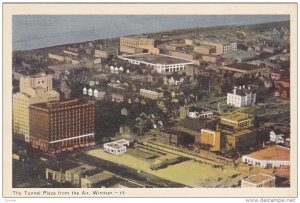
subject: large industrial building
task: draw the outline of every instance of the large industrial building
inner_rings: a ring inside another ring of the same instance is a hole
[[[70,101],[42,103],[31,105],[29,117],[30,122],[30,142],[34,148],[38,148],[52,155],[63,151],[72,150],[75,148],[89,146],[95,144],[94,140],[95,130],[95,106],[94,102],[88,102],[77,100],[68,100]]]
[[[194,63],[193,61],[180,58],[176,57],[172,57],[167,55],[161,55],[163,54],[157,55],[145,53],[140,54],[128,55],[118,56],[118,58],[128,61],[132,64],[134,64],[138,65],[142,64],[155,68],[155,70],[159,73],[163,73],[161,74],[168,73],[182,71],[184,70],[187,65],[190,65]]]
[[[38,74],[38,75],[31,77],[28,76],[20,78],[20,92],[13,95],[13,134],[23,137],[26,142],[29,142],[29,135],[30,137],[29,130],[29,105],[33,104],[51,101],[59,101],[60,97],[59,93],[53,90],[52,89],[52,76],[44,74]]]

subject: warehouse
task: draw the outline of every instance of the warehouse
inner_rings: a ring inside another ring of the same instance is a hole
[[[124,60],[128,61],[132,64],[134,64],[138,65],[143,64],[152,67],[154,67],[158,73],[168,73],[173,72],[182,71],[185,69],[186,65],[190,65],[193,64],[193,61],[180,58],[176,57],[172,57],[167,55],[161,55],[163,54],[158,55],[143,53],[144,54],[140,54],[128,55],[118,56],[118,58]]]
[[[265,168],[271,168],[283,166],[289,166],[290,164],[290,149],[282,146],[276,145],[258,151],[247,155],[244,155],[242,158],[243,162],[249,164],[254,165]]]

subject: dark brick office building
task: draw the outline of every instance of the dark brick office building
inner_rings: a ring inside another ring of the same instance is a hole
[[[82,101],[76,99],[62,102],[40,103],[31,105],[29,114],[30,132],[30,143],[34,148],[38,148],[52,155],[65,151],[71,151],[76,148],[89,146],[95,144],[95,103],[88,101]]]

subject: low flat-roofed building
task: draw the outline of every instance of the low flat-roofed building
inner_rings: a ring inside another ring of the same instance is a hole
[[[242,158],[243,162],[246,163],[264,168],[271,168],[283,166],[289,166],[290,164],[290,149],[282,146],[276,145],[251,153],[251,154],[244,155]]]
[[[52,59],[56,60],[60,62],[64,62],[65,58],[63,54],[64,53],[57,53],[51,52],[53,53],[49,52],[48,55],[49,58]]]
[[[232,129],[241,129],[251,127],[253,126],[252,119],[253,119],[251,115],[249,114],[244,113],[240,112],[237,112],[233,113],[221,116],[220,119],[220,124],[226,126],[228,129],[228,127]]]
[[[171,56],[180,58],[190,60],[195,60],[196,58],[196,53],[189,53],[177,51],[169,51],[169,55]]]
[[[227,52],[223,54],[222,55],[221,57],[225,59],[233,59],[238,62],[240,63],[243,62],[248,61],[255,58],[256,56],[256,55],[255,51],[247,51],[241,50],[237,50],[233,52]]]
[[[200,46],[195,46],[194,48],[194,52],[202,54],[209,55],[216,52],[216,47],[211,45],[198,45]]]
[[[81,188],[89,188],[93,187],[98,183],[109,179],[113,177],[113,174],[107,171],[98,172],[96,170],[95,173],[85,174],[84,177],[81,178]]]
[[[124,154],[127,150],[128,145],[129,147],[129,141],[124,139],[123,139],[116,141],[107,143],[106,142],[103,146],[104,151],[110,153],[110,154],[119,155]]]
[[[156,100],[162,98],[163,98],[164,95],[162,91],[153,91],[145,89],[140,89],[140,95],[147,98]]]
[[[223,65],[222,68],[223,70],[235,73],[242,74],[251,74],[265,72],[270,72],[270,68],[260,66],[251,64],[249,63],[235,63],[237,64]]]
[[[142,64],[146,65],[150,67],[154,67],[157,72],[160,73],[168,73],[180,71],[183,71],[187,65],[190,65],[194,63],[193,61],[181,58],[164,55],[160,54],[160,55],[149,54],[145,53],[147,54],[139,54],[118,56],[120,59],[128,61],[132,64],[134,64],[138,65]]]
[[[276,180],[275,176],[274,176],[267,174],[259,173],[261,174],[256,174],[248,177],[246,178],[241,181],[241,186],[242,188],[251,187],[257,188],[266,187],[275,187],[275,180]]]

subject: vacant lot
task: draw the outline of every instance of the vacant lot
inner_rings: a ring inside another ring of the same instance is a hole
[[[209,165],[205,164],[198,163],[191,160],[180,163],[170,166],[166,168],[155,171],[150,169],[151,162],[137,158],[128,154],[124,154],[120,156],[109,154],[105,152],[101,149],[95,149],[87,152],[90,155],[106,160],[123,165],[154,175],[167,180],[183,184],[192,187],[214,187],[230,180],[232,176],[239,174],[239,172],[232,168],[226,166],[222,169],[223,168],[214,168]]]

